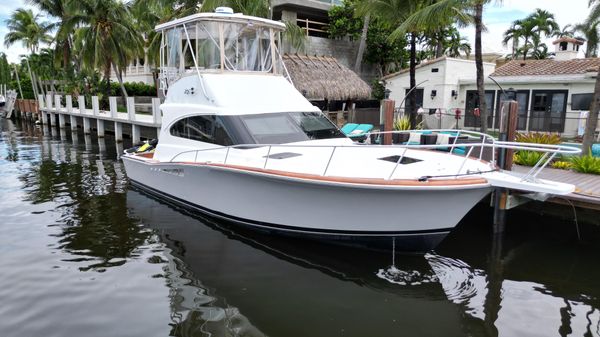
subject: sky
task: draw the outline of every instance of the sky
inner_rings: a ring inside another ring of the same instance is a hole
[[[537,8],[545,9],[554,14],[558,23],[562,27],[568,24],[574,24],[582,22],[587,16],[589,11],[587,5],[589,0],[502,0],[501,5],[493,4],[487,6],[484,13],[484,21],[488,29],[483,38],[483,52],[507,52],[508,50],[502,46],[502,34],[510,25],[514,20],[521,19],[525,17]],[[26,53],[26,49],[18,42],[7,49],[3,44],[4,36],[7,32],[5,21],[16,8],[23,7],[30,7],[25,4],[25,0],[0,0],[0,51],[5,52],[10,62],[17,62],[20,55]],[[474,48],[474,29],[471,27],[460,30],[462,34],[469,38]],[[553,51],[552,38],[545,42],[549,47],[549,51]]]

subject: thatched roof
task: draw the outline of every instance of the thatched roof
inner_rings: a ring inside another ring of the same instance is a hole
[[[370,98],[371,92],[371,87],[354,72],[341,64],[334,57],[305,56],[294,54],[295,55],[284,54],[283,60],[292,80],[297,90],[301,92],[309,99],[346,100],[357,100]]]

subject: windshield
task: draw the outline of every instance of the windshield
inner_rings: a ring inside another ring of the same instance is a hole
[[[252,115],[241,116],[243,122],[250,135],[256,143],[263,144],[274,144],[295,142],[318,139],[339,138],[345,137],[335,125],[320,112],[291,112],[289,113],[275,113]]]

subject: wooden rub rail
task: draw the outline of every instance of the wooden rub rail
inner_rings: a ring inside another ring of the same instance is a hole
[[[130,125],[132,142],[137,143],[140,141],[140,127],[156,128],[156,138],[159,135],[162,116],[160,110],[160,98],[152,98],[151,105],[151,114],[143,114],[136,112],[136,105],[134,97],[128,97],[126,101],[126,112],[118,112],[117,97],[109,97],[109,111],[100,110],[99,98],[96,96],[91,96],[91,105],[89,109],[86,105],[85,97],[82,95],[76,98],[77,104],[75,108],[73,98],[71,95],[46,94],[48,95],[39,95],[36,103],[29,102],[31,111],[33,111],[32,104],[39,112],[40,121],[44,124],[52,126],[56,125],[56,118],[58,115],[58,126],[62,129],[69,125],[72,130],[76,130],[78,126],[78,120],[82,121],[82,126],[84,133],[89,134],[92,130],[92,122],[95,122],[95,127],[98,137],[104,137],[105,133],[105,123],[114,123],[115,140],[119,142],[123,140],[123,125]]]

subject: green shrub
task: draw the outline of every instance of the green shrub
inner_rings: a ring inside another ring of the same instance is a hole
[[[125,82],[124,86],[129,96],[156,96],[156,87],[153,85],[148,85],[142,82]],[[122,94],[120,86],[118,82],[111,82],[111,96],[121,96]]]
[[[552,167],[558,169],[562,169],[566,170],[572,168],[572,166],[571,162],[567,161],[565,161],[559,160],[561,161],[557,161],[551,164]]]
[[[406,116],[400,116],[396,118],[393,122],[393,129],[397,131],[411,130],[410,120],[409,116],[404,115]],[[415,129],[419,130],[422,129],[422,122],[417,125]]]
[[[531,132],[527,133],[516,133],[516,142],[527,143],[550,144],[555,145],[561,143],[561,138],[560,134],[548,133]]]
[[[540,160],[543,155],[543,153],[531,151],[518,151],[518,152],[514,154],[514,162],[517,164],[527,166],[533,166]]]
[[[572,168],[576,171],[582,173],[588,173],[593,174],[600,175],[600,158],[594,157],[590,154],[585,156],[574,156],[570,158]]]

